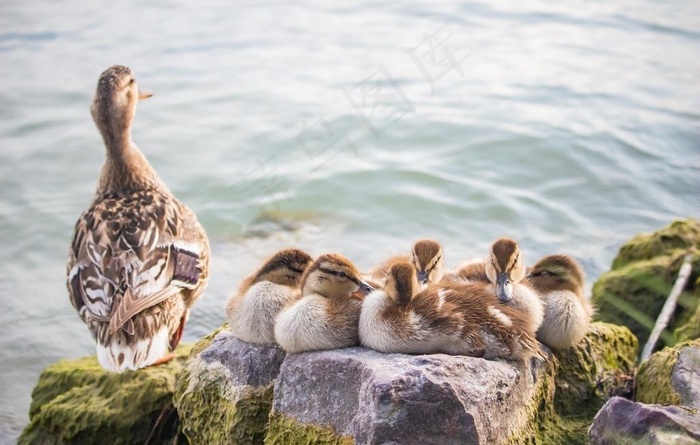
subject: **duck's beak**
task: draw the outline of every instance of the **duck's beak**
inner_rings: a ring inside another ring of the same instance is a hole
[[[429,275],[428,272],[422,270],[418,270],[417,273],[417,278],[419,282],[423,287],[427,286],[428,278]]]
[[[371,285],[364,281],[360,281],[359,286],[359,288],[352,294],[353,298],[354,298],[360,301],[363,301],[365,296],[375,290]]]
[[[498,298],[501,302],[506,303],[512,299],[513,295],[513,288],[512,283],[508,274],[507,273],[499,272],[497,276],[496,286],[497,288],[497,294]]]
[[[153,96],[153,92],[149,91],[143,91],[139,89],[139,100],[144,100],[149,98]]]

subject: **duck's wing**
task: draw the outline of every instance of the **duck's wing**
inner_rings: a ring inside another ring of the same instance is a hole
[[[122,327],[128,332],[133,331],[133,324],[128,322],[133,316],[181,292],[188,306],[198,298],[206,285],[209,254],[209,247],[206,235],[192,213],[173,198],[153,192],[141,191],[125,197],[110,197],[97,201],[81,216],[76,225],[68,261],[68,286],[71,302],[85,322],[92,320],[109,323],[109,330],[112,334]]]

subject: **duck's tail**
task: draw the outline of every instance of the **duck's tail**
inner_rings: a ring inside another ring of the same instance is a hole
[[[149,366],[155,363],[160,359],[167,355],[170,351],[171,338],[167,326],[164,326],[152,336],[130,343],[121,335],[115,335],[110,338],[106,344],[101,344],[98,340],[96,348],[98,361],[103,368],[109,371],[120,373],[126,370],[135,370]]]

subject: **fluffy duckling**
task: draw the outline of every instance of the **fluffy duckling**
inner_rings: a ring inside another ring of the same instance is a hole
[[[463,263],[455,270],[445,274],[444,279],[446,283],[460,284],[467,283],[491,283],[486,273],[486,263],[481,259],[474,259]]]
[[[106,158],[91,205],[80,217],[76,224],[67,262],[67,286],[71,302],[95,339],[98,361],[105,370],[117,372],[136,369],[165,362],[172,358],[172,351],[179,342],[191,307],[200,297],[207,283],[210,249],[206,234],[193,212],[175,198],[131,139],[131,126],[138,101],[151,95],[140,90],[130,69],[122,66],[114,66],[101,73],[90,111],[106,145]]]
[[[425,289],[430,283],[436,283],[441,280],[444,274],[444,263],[442,247],[439,242],[429,239],[422,239],[415,242],[412,248],[409,256],[403,255],[393,257],[387,260],[381,265],[372,271],[369,275],[372,282],[380,283],[384,282],[392,266],[396,264],[409,263],[415,267],[419,284],[421,289]]]
[[[517,308],[527,315],[529,322],[529,331],[536,332],[542,323],[544,315],[544,310],[542,302],[536,293],[531,290],[527,285],[522,282],[526,274],[526,269],[519,246],[516,242],[508,238],[500,238],[492,244],[489,256],[485,264],[485,273],[491,283],[495,285],[496,295],[501,302]]]
[[[534,356],[542,356],[533,332],[527,330],[527,319],[521,311],[508,305],[500,305],[493,297],[491,288],[486,284],[434,285],[420,292],[415,270],[410,264],[396,264],[390,269],[384,290],[377,290],[368,295],[363,302],[359,325],[360,342],[365,346],[386,353],[444,353],[484,357],[488,359],[501,358],[525,361]]]
[[[319,257],[305,272],[301,281],[301,296],[286,306],[277,317],[274,330],[275,337],[279,345],[288,352],[293,353],[314,350],[334,349],[352,346],[358,344],[358,321],[363,297],[374,289],[361,279],[361,275],[349,260],[338,254],[327,254]]]
[[[226,308],[227,320],[233,333],[242,340],[250,343],[265,344],[275,343],[274,330],[275,319],[280,310],[290,301],[294,298],[300,289],[302,275],[313,259],[303,251],[296,249],[286,249],[278,252],[266,261],[258,271],[244,280],[236,293],[229,298]]]
[[[529,285],[538,292],[544,304],[544,320],[537,333],[538,340],[555,349],[565,349],[576,345],[584,336],[588,330],[593,311],[591,304],[584,296],[583,292],[584,282],[584,275],[582,270],[573,258],[563,255],[551,255],[543,258],[530,270],[526,280]]]

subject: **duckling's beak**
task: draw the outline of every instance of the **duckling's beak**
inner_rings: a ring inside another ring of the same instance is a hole
[[[364,281],[360,281],[359,286],[359,287],[356,291],[352,293],[352,297],[360,301],[363,301],[365,296],[375,290],[371,285]]]
[[[497,276],[496,284],[497,290],[497,294],[498,298],[501,302],[506,303],[512,299],[513,295],[513,288],[512,283],[508,274],[503,272],[499,272]]]
[[[420,284],[423,286],[427,285],[428,279],[428,272],[423,270],[418,270],[417,273],[417,278]]]
[[[149,91],[143,91],[139,89],[139,100],[144,100],[149,98],[153,96],[153,92]]]

